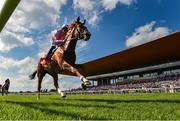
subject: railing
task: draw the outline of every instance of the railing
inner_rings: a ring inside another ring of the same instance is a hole
[[[154,88],[138,89],[129,89],[113,90],[106,90],[90,91],[66,91],[67,94],[121,94],[136,93],[171,93],[180,92],[180,87],[176,87],[172,88]]]

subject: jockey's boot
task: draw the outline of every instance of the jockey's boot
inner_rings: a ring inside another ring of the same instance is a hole
[[[54,50],[57,48],[55,46],[51,46],[51,47],[47,55],[46,56],[45,60],[48,60],[46,61],[51,60],[51,58],[54,53]]]
[[[46,56],[41,62],[42,65],[47,65],[51,63],[51,58],[53,54],[54,50],[56,47],[55,46],[51,46],[51,47],[47,55]]]

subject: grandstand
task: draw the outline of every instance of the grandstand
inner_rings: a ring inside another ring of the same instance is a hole
[[[180,71],[180,50],[179,52],[180,42],[179,40],[180,36],[180,32],[178,32],[173,34],[153,41],[133,48],[128,49],[118,53],[90,62],[84,64],[84,67],[87,68],[88,75],[88,79],[92,80],[94,82],[99,86],[101,85],[116,84],[117,82],[126,80],[131,79],[131,80],[148,77],[161,75],[165,73],[172,73],[174,72],[179,73]],[[92,69],[92,67],[96,67],[96,69]]]
[[[180,32],[178,32],[173,34],[153,41],[145,44],[116,53],[109,56],[105,57],[89,62],[85,63],[81,65],[81,69],[92,83],[92,86],[90,87],[88,92],[95,92],[99,91],[104,92],[110,91],[121,93],[128,90],[134,92],[144,91],[149,92],[153,92],[154,89],[157,92],[162,92],[169,90],[172,88],[179,92],[180,88],[180,49],[179,51],[180,43],[179,39],[180,37]],[[82,91],[82,89],[80,88],[72,90],[70,91]]]

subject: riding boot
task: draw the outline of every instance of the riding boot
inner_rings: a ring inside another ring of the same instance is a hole
[[[57,47],[53,46],[51,46],[51,47],[47,55],[46,56],[45,60],[50,60],[54,52],[53,50]]]
[[[54,51],[56,47],[55,46],[51,46],[51,48],[50,48],[48,53],[44,59],[42,59],[40,63],[43,65],[47,65],[50,64],[51,61],[50,61]]]

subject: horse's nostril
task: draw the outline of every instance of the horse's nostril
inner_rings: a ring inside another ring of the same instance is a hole
[[[87,33],[86,35],[89,39],[91,37],[91,33]]]

